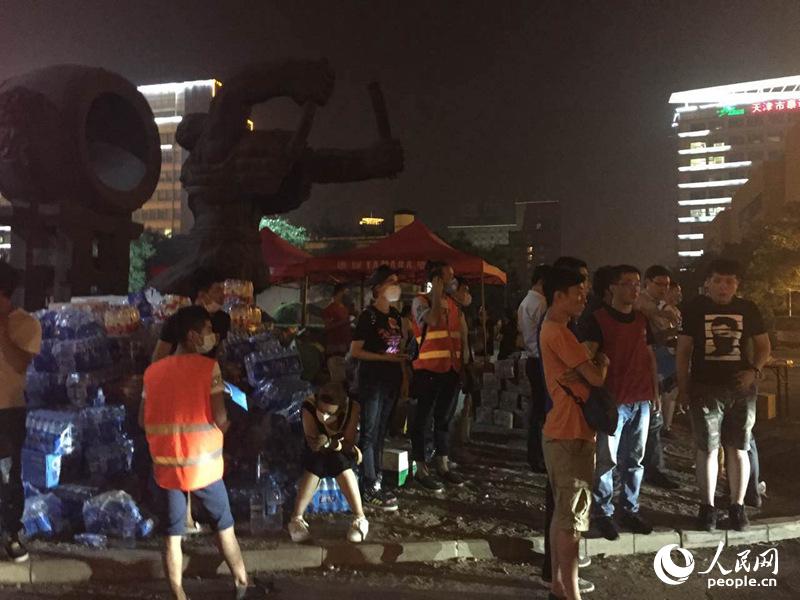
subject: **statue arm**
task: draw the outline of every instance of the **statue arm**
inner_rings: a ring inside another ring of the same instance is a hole
[[[363,181],[378,178],[386,178],[394,176],[403,170],[403,152],[400,143],[395,140],[383,140],[370,147],[350,150],[338,149],[317,149],[312,152],[307,152],[303,159],[304,167],[309,175],[309,179],[314,183],[334,183]]]
[[[332,92],[335,77],[327,61],[288,60],[283,62],[261,63],[247,67],[223,82],[211,104],[205,138],[212,143],[213,149],[208,159],[212,162],[223,160],[247,129],[246,122],[250,115],[252,106],[279,97],[290,97],[298,103],[312,102],[318,105],[324,105]]]

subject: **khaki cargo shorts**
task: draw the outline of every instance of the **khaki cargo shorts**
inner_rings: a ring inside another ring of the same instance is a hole
[[[592,485],[595,469],[595,442],[579,439],[562,440],[546,438],[543,439],[543,451],[549,480],[553,491],[555,508],[553,520],[557,528],[571,531],[584,532],[589,529],[590,511],[592,503]]]

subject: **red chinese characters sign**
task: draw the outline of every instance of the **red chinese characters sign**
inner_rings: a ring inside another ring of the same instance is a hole
[[[751,113],[762,113],[779,111],[794,110],[800,109],[800,99],[791,99],[789,100],[783,100],[769,101],[753,104],[751,107]]]

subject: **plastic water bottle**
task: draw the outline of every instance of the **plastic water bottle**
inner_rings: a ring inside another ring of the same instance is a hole
[[[266,503],[266,524],[268,531],[274,532],[279,531],[283,528],[283,500],[280,487],[273,477],[269,476],[265,489]]]
[[[256,536],[263,535],[267,529],[265,510],[265,502],[263,482],[263,467],[262,456],[258,455],[256,467],[255,486],[251,493],[249,501],[250,509],[250,521],[251,535]]]

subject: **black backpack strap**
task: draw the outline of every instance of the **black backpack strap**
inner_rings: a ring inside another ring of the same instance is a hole
[[[576,404],[581,405],[585,403],[585,402],[575,395],[569,387],[557,381],[558,384],[565,392]]]

